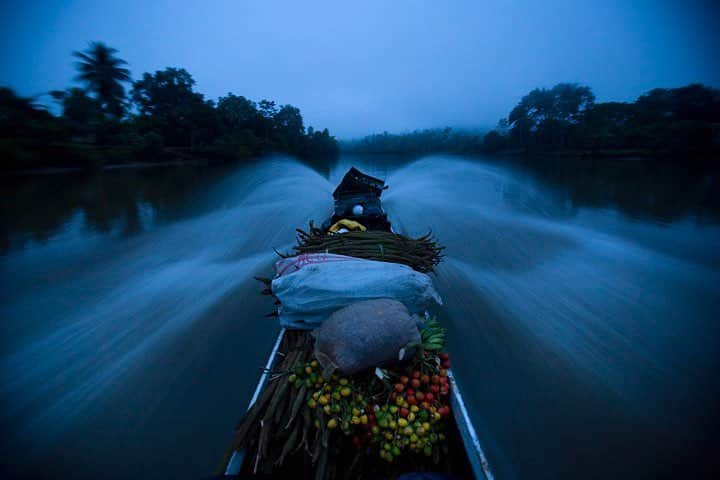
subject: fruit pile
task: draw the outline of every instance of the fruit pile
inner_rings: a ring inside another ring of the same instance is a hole
[[[422,334],[423,344],[412,363],[399,371],[379,370],[380,375],[370,373],[347,378],[334,375],[325,381],[320,373],[317,359],[296,365],[287,380],[307,398],[306,404],[313,417],[313,424],[318,429],[338,430],[350,437],[358,449],[376,450],[379,456],[389,462],[408,451],[429,456],[439,456],[438,442],[444,440],[444,419],[450,415],[450,408],[447,403],[450,388],[447,370],[450,366],[449,354],[437,351],[444,345],[444,330],[433,320],[428,320]]]
[[[333,478],[338,471],[373,469],[372,465],[403,464],[406,460],[415,463],[413,456],[428,457],[428,461],[437,464],[449,454],[447,438],[448,430],[450,383],[448,372],[451,362],[444,351],[445,332],[434,319],[425,319],[421,335],[422,343],[414,348],[415,354],[403,363],[387,369],[378,369],[348,376],[334,375],[324,379],[321,364],[313,357],[313,337],[306,332],[297,331],[287,332],[280,349],[282,359],[269,374],[268,384],[236,429],[236,434],[228,454],[236,450],[247,449],[250,460],[247,464],[250,473],[274,474],[282,471],[289,472],[301,465],[312,464],[317,479]]]

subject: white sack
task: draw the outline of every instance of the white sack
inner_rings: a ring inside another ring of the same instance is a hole
[[[404,265],[363,259],[333,254],[308,254],[277,261],[276,266],[277,276],[272,283],[272,293],[280,300],[279,319],[282,327],[308,329],[316,328],[334,311],[359,301],[384,298],[398,300],[406,306],[410,313],[423,312],[431,302],[443,304],[429,276]]]

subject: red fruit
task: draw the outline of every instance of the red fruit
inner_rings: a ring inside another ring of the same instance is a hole
[[[447,369],[451,368],[451,364],[449,359],[445,360],[441,364],[443,368]]]
[[[441,396],[447,396],[449,391],[449,389],[447,388],[441,388],[440,393]]]
[[[352,441],[356,448],[359,448],[361,445],[361,440],[359,436],[356,435],[352,437]]]
[[[423,403],[422,401],[422,406],[425,410],[429,410],[431,406],[429,402],[425,401]]]
[[[427,402],[431,403],[433,402],[435,398],[433,394],[434,393],[427,393],[425,396]]]
[[[438,393],[440,389],[440,386],[436,384],[434,384],[430,386],[430,391],[433,393]]]
[[[433,375],[431,378],[431,383],[436,385],[437,384],[438,384],[440,380],[438,375]]]
[[[420,379],[421,383],[424,384],[428,384],[430,381],[430,377],[427,375],[422,375]]]
[[[415,371],[412,372],[412,378],[415,379],[419,379],[421,375],[420,371],[415,370]]]
[[[438,413],[443,417],[447,416],[450,412],[449,408],[448,406],[444,406],[439,409],[438,408]]]
[[[408,404],[411,405],[415,405],[417,404],[417,400],[416,400],[415,396],[409,396],[407,399]]]
[[[415,388],[419,388],[421,384],[420,380],[416,378],[413,378],[411,382],[411,385]]]
[[[397,397],[397,393],[395,392],[391,392],[390,397],[391,400],[395,400]]]
[[[422,402],[424,400],[425,396],[422,391],[419,391],[415,393],[415,398],[420,402]]]
[[[396,383],[394,387],[396,392],[400,393],[401,392],[403,391],[405,387],[404,386],[402,383]]]
[[[409,412],[408,409],[403,407],[399,411],[400,416],[404,418],[408,416]]]
[[[447,353],[443,352],[442,352],[438,354],[439,358],[444,361],[449,359],[449,355]]]
[[[408,383],[409,379],[407,376],[401,376],[400,379],[400,383],[404,385],[406,385]]]
[[[406,392],[407,396],[414,396],[415,392],[416,391],[412,388],[408,388]]]

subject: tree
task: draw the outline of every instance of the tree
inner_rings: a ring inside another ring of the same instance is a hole
[[[72,87],[64,91],[51,91],[50,94],[62,107],[62,116],[70,125],[75,132],[81,131],[82,132],[88,131],[88,127],[97,122],[102,117],[102,110],[98,102],[87,94],[83,88]]]
[[[579,124],[583,113],[593,106],[595,99],[594,95],[589,87],[576,84],[560,83],[550,89],[536,88],[523,97],[510,113],[508,121],[511,127],[511,137],[527,149],[534,145],[551,145],[555,147],[562,147],[566,146],[569,131],[571,127]]]
[[[108,46],[101,42],[92,42],[85,52],[76,52],[72,54],[80,60],[75,64],[79,72],[77,79],[85,83],[88,90],[94,94],[102,109],[106,114],[118,118],[124,114],[125,108],[125,90],[122,84],[131,80],[130,71],[122,66],[128,63],[116,56],[117,50]]]
[[[195,82],[187,70],[175,68],[167,68],[153,74],[144,73],[141,79],[133,83],[131,94],[132,100],[137,106],[141,117],[140,122],[145,133],[152,131],[161,134],[167,146],[195,146],[209,143],[216,135],[217,125],[215,112],[212,101],[206,101],[203,95],[192,90]]]
[[[273,116],[274,129],[279,141],[285,144],[285,149],[290,152],[298,151],[301,147],[305,131],[301,114],[299,109],[290,105],[283,105]]]
[[[218,114],[218,118],[224,130],[229,131],[239,129],[252,129],[257,120],[259,113],[255,103],[242,96],[238,96],[231,93],[224,97],[219,97],[216,109]]]

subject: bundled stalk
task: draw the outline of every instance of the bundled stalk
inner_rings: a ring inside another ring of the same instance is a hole
[[[297,228],[297,245],[293,248],[296,252],[291,255],[280,255],[286,257],[299,254],[318,253],[331,253],[372,260],[403,264],[425,274],[434,271],[434,267],[441,261],[443,247],[438,245],[430,233],[418,238],[412,238],[390,232],[378,231],[352,232],[341,234],[328,234],[317,228],[310,221],[309,232]]]

